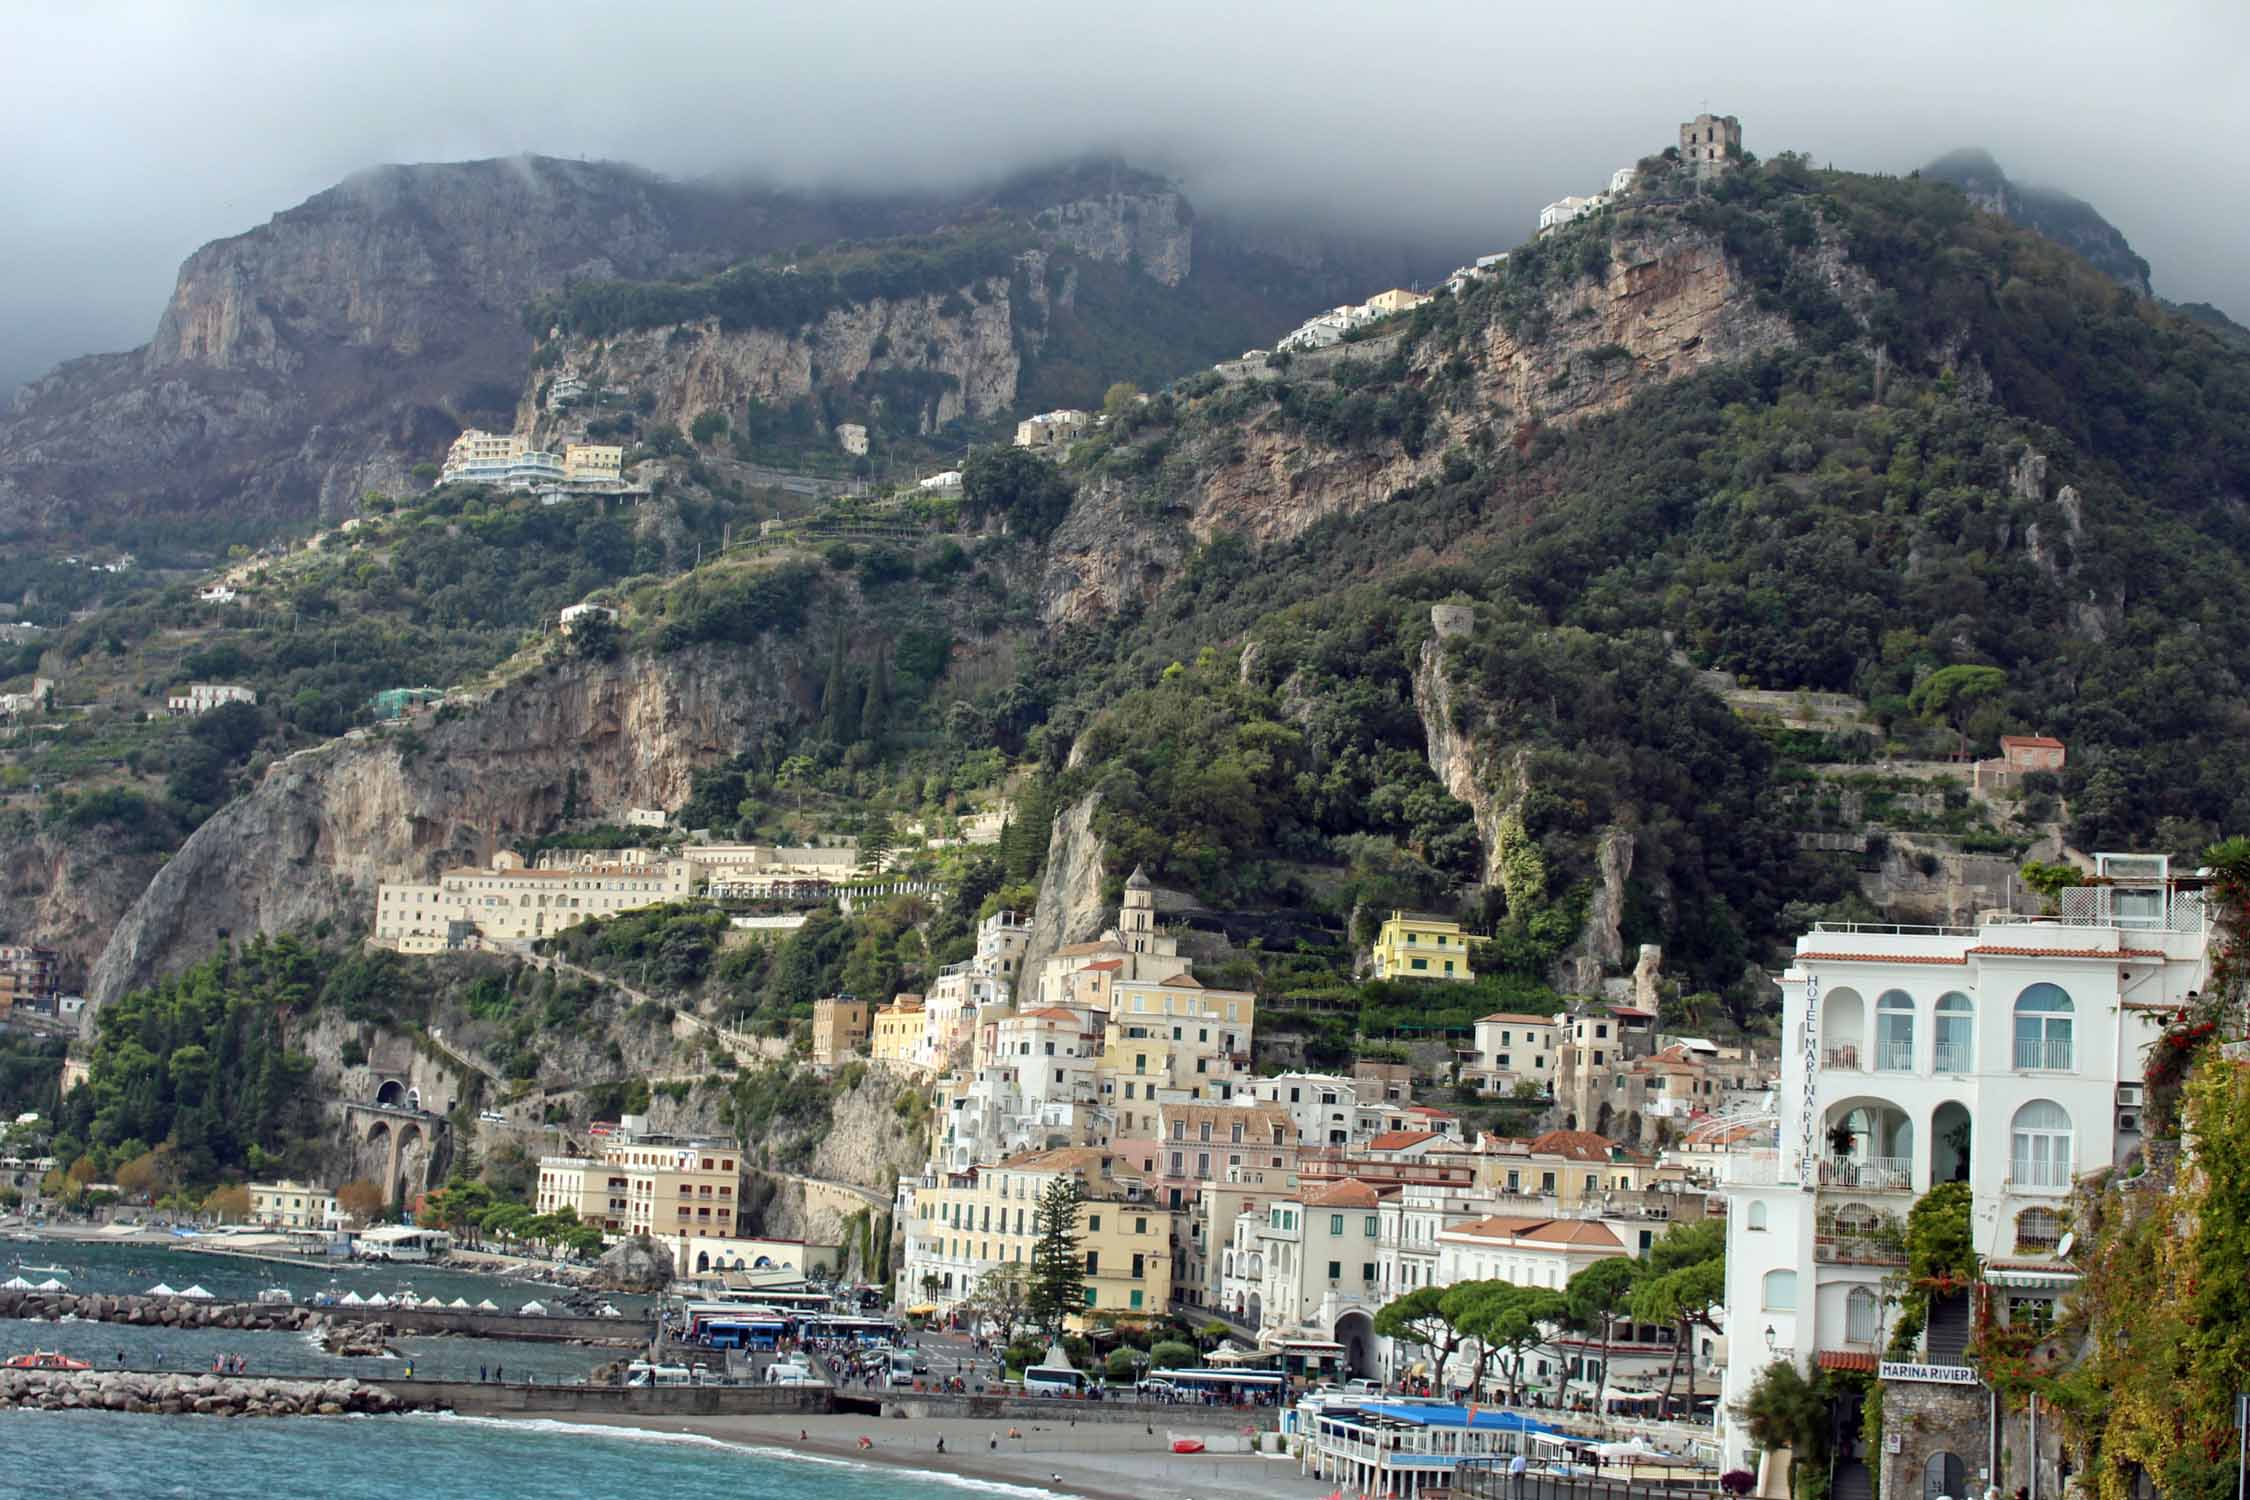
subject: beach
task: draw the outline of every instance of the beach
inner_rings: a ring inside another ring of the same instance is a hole
[[[1316,1500],[1331,1487],[1299,1474],[1294,1459],[1253,1455],[1173,1455],[1161,1416],[1151,1424],[1053,1421],[991,1421],[962,1418],[907,1420],[847,1415],[801,1416],[601,1417],[545,1413],[522,1419],[699,1436],[746,1447],[947,1475],[971,1482],[985,1481],[1055,1490],[1092,1500]]]

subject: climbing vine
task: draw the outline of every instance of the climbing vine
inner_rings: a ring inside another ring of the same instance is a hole
[[[1903,1283],[1895,1291],[1902,1310],[1888,1344],[1888,1358],[1911,1359],[1927,1323],[1932,1297],[1960,1292],[1976,1280],[1980,1264],[1973,1248],[1972,1189],[1968,1183],[1951,1182],[1935,1185],[1909,1210],[1906,1228],[1907,1267]]]

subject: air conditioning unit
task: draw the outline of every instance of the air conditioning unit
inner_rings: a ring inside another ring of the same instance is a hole
[[[2144,1085],[2140,1083],[2120,1083],[2117,1087],[2116,1101],[2119,1107],[2140,1107],[2144,1101]]]
[[[2140,1134],[2140,1111],[2136,1109],[2119,1108],[2116,1118],[2116,1131],[2120,1134]]]

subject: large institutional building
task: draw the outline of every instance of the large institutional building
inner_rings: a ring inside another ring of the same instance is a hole
[[[2056,915],[1991,914],[1977,928],[1923,929],[1824,923],[1799,939],[1795,962],[1782,977],[1786,1030],[1778,1104],[1778,1145],[1728,1157],[1727,1303],[1735,1358],[1727,1367],[1723,1408],[1748,1394],[1771,1353],[1803,1367],[1877,1368],[1895,1311],[1882,1285],[1902,1273],[1904,1215],[1935,1184],[1966,1182],[1973,1193],[1974,1246],[2002,1317],[2048,1319],[2077,1278],[2059,1254],[2068,1199],[2081,1176],[2120,1164],[2141,1139],[2143,1054],[2167,1020],[2207,980],[2208,918],[2199,881],[2174,879],[2163,856],[2096,855],[2098,883],[2063,891]],[[1747,1435],[1732,1427],[1725,1436],[1730,1464],[1745,1460]],[[1933,1313],[1927,1360],[1951,1364]]]

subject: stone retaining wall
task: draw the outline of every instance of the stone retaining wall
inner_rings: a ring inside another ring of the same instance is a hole
[[[470,1415],[530,1412],[562,1412],[686,1416],[796,1414],[824,1414],[832,1410],[832,1391],[826,1386],[679,1386],[654,1388],[590,1385],[514,1384],[386,1379],[382,1387],[406,1407],[443,1409]]]

